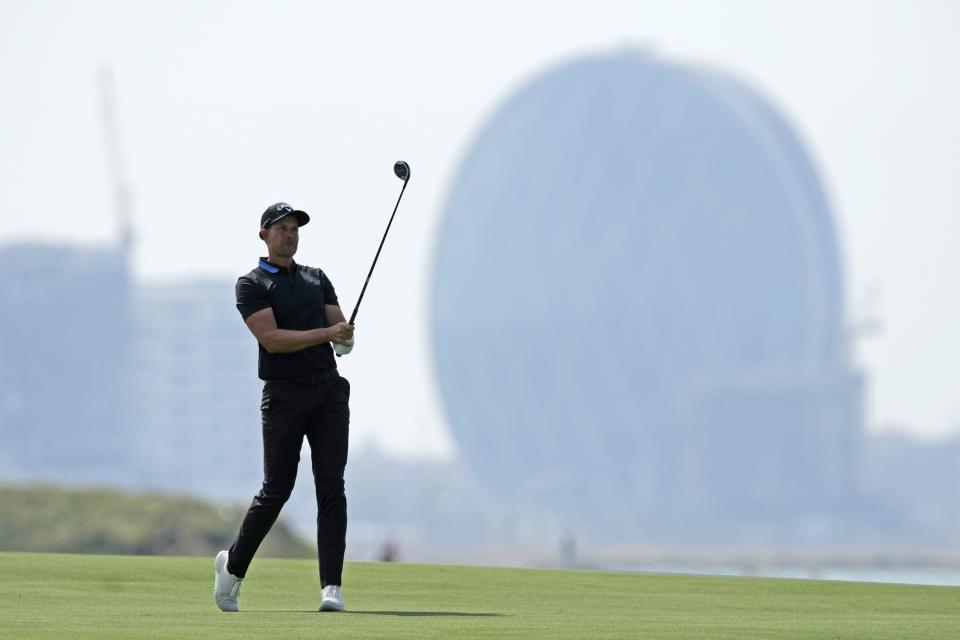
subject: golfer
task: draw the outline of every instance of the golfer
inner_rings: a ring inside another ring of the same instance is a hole
[[[317,540],[322,598],[319,611],[343,611],[344,605],[341,589],[347,518],[344,476],[348,447],[350,383],[338,374],[331,342],[341,354],[349,352],[353,344],[353,327],[344,320],[332,283],[321,269],[297,264],[293,259],[298,247],[299,229],[310,221],[308,214],[282,202],[269,207],[261,216],[259,236],[265,242],[268,253],[251,272],[239,278],[236,287],[237,308],[259,344],[259,376],[264,382],[261,406],[263,442],[264,476],[261,491],[254,497],[230,549],[218,552],[215,564],[215,602],[222,611],[237,611],[240,585],[257,550],[294,488],[303,437],[309,441],[317,504]]]

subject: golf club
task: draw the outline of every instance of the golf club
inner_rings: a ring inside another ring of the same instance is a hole
[[[409,166],[406,162],[401,160],[396,162],[393,169],[396,176],[403,181],[403,185],[385,231],[382,238],[359,296],[349,320],[349,324],[354,325],[359,308],[380,254],[389,231],[401,199],[411,175]],[[336,355],[340,357],[340,352]]]

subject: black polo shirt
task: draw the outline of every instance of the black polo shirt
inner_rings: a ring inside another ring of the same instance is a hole
[[[293,263],[290,269],[273,264],[261,257],[258,267],[238,279],[236,286],[236,305],[244,320],[254,313],[266,308],[272,308],[279,329],[304,330],[328,327],[324,305],[338,305],[338,300],[332,284],[322,270]],[[334,354],[330,343],[324,343],[292,353],[270,353],[259,343],[259,377],[264,380],[290,379],[336,368]]]

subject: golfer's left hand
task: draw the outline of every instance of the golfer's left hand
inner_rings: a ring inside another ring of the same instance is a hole
[[[333,347],[335,352],[338,356],[349,354],[352,350],[355,343],[355,338],[351,337],[347,342],[343,344],[339,343],[333,343]]]

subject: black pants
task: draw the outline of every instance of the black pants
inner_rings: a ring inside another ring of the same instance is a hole
[[[350,382],[334,373],[332,378],[319,375],[305,379],[265,382],[261,407],[264,457],[264,476],[262,488],[255,497],[242,523],[237,537],[230,548],[228,570],[235,576],[244,577],[256,551],[278,516],[294,487],[303,438],[307,437],[310,447],[318,510],[317,519],[317,540],[321,585],[341,584],[347,521],[344,475],[348,449]]]

